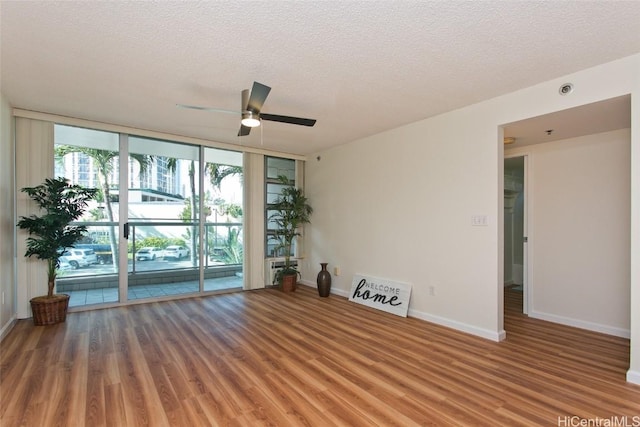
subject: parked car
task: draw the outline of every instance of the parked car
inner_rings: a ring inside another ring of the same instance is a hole
[[[59,259],[59,263],[58,270],[60,271],[64,271],[73,269],[73,267],[66,256],[61,256]]]
[[[162,249],[154,247],[144,247],[137,251],[135,255],[135,259],[139,261],[148,260],[153,260],[163,257],[164,253]]]
[[[188,257],[190,253],[188,248],[181,246],[173,245],[165,248],[163,254],[164,258],[180,259],[184,257]]]
[[[110,244],[77,244],[74,248],[81,249],[93,249],[96,254],[97,258],[99,264],[113,264],[113,258]]]
[[[65,259],[65,261],[69,263],[74,270],[80,267],[86,267],[90,265],[98,263],[97,257],[95,253],[92,249],[84,249],[68,248],[62,255]]]

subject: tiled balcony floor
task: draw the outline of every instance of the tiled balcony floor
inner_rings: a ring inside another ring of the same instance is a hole
[[[159,297],[192,293],[198,292],[198,281],[186,281],[188,282],[135,286],[128,287],[128,299],[130,300]],[[74,291],[63,292],[70,295],[69,307],[74,307],[112,302],[116,302],[119,300],[117,288],[103,288],[97,289]],[[219,278],[205,280],[204,287],[204,291],[209,291],[222,290],[236,288],[242,288],[243,284],[243,277],[230,276]]]

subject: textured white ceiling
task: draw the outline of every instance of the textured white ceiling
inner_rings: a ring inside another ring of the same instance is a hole
[[[504,136],[517,138],[514,143],[504,147],[509,148],[518,147],[566,139],[631,127],[631,95],[622,96],[551,113],[504,125]]]
[[[300,154],[307,154],[370,135],[612,60],[640,52],[640,1],[519,1],[445,2],[389,1],[139,2],[1,1],[1,71],[0,89],[14,107],[218,141]],[[318,119],[314,128],[267,122],[240,140],[237,136],[239,118],[226,114],[177,109],[176,102],[236,110],[240,107],[240,90],[250,87],[254,79],[273,88],[262,111]]]

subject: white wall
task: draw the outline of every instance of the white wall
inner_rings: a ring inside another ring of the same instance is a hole
[[[615,131],[530,146],[514,152],[528,152],[529,163],[531,230],[528,248],[531,254],[530,275],[530,316],[625,337],[629,336],[630,314],[630,129]]]
[[[11,328],[16,317],[15,288],[14,240],[15,232],[14,200],[15,194],[14,171],[14,156],[13,127],[10,107],[6,99],[0,93],[0,219],[0,338]]]
[[[635,89],[631,98],[631,109],[632,113],[631,122],[632,135],[631,140],[631,265],[630,320],[630,367],[627,373],[627,380],[640,385],[640,257],[640,113],[640,69],[640,65],[635,68]]]
[[[306,193],[316,210],[305,235],[308,258],[303,263],[303,278],[308,283],[314,283],[319,261],[341,266],[342,275],[333,278],[335,292],[347,295],[353,274],[360,273],[408,282],[414,285],[409,314],[493,339],[503,338],[503,189],[503,151],[501,126],[512,122],[631,93],[636,111],[640,106],[635,97],[640,98],[640,55],[634,55],[458,110],[315,154],[322,156],[320,161],[310,160],[307,165]],[[640,313],[640,309],[631,313],[631,367],[628,379],[640,378]],[[640,186],[640,155],[635,146],[640,147],[640,132],[632,132],[632,186]],[[631,306],[640,307],[640,261],[632,263]],[[632,226],[631,255],[640,255],[640,228]],[[488,216],[488,227],[471,227],[471,216],[477,214]],[[560,96],[557,89],[565,82],[573,82],[575,89],[570,96]],[[632,116],[632,129],[640,129],[640,114]],[[640,197],[636,197],[632,209],[640,208]],[[435,288],[435,297],[429,294],[430,286]]]
[[[498,209],[503,197],[498,191],[498,171],[502,162],[497,126],[484,124],[483,114],[473,116],[466,110],[461,110],[323,152],[320,161],[310,160],[307,165],[306,191],[315,209],[311,225],[307,230],[307,246],[312,269],[317,273],[319,261],[330,262],[330,267],[341,266],[342,275],[333,279],[334,288],[344,294],[349,290],[352,276],[357,273],[411,283],[413,287],[409,314],[447,324],[497,341],[502,333],[496,313],[501,310],[495,288],[497,282],[502,283],[502,263],[497,261],[498,231]],[[488,215],[489,225],[485,227],[471,227],[471,215]],[[433,287],[435,296],[428,294],[429,287]],[[310,271],[304,278],[314,276]]]

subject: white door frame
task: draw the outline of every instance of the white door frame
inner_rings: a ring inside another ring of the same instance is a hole
[[[529,242],[531,238],[531,231],[529,217],[529,209],[531,205],[530,200],[531,193],[529,190],[531,180],[530,180],[528,175],[530,167],[529,166],[529,160],[530,158],[528,154],[523,154],[523,196],[524,200],[523,213],[523,313],[528,316],[529,310],[529,305],[531,298],[532,285],[530,275],[530,259]]]
[[[118,264],[118,270],[119,304],[127,303],[128,299],[128,238],[124,238],[125,228],[128,224],[129,220],[128,215],[128,195],[129,189],[128,182],[128,165],[129,153],[128,134],[119,133],[119,183],[126,183],[125,186],[119,185],[119,210],[118,233],[117,239],[119,256],[117,260],[113,257],[113,262]]]

